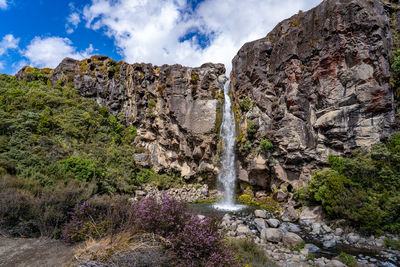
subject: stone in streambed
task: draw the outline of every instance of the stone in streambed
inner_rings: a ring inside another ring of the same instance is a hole
[[[274,242],[280,242],[282,239],[283,234],[281,230],[280,229],[272,228],[266,228],[261,230],[261,239],[265,241]]]
[[[265,218],[263,219],[267,218],[267,215],[265,210],[255,210],[254,213],[256,217],[261,218]]]
[[[284,245],[291,247],[293,247],[303,242],[303,239],[301,237],[294,233],[289,232],[285,234],[284,233],[282,240]]]
[[[256,218],[255,220],[254,218],[254,223],[257,229],[257,230],[261,232],[263,228],[264,229],[266,228],[266,224],[264,219],[260,218]]]
[[[280,223],[281,222],[277,219],[268,219],[267,222],[270,227],[275,228],[279,227]]]

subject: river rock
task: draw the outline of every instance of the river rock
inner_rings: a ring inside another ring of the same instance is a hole
[[[297,211],[293,206],[289,205],[284,210],[281,217],[283,221],[288,222],[294,222],[298,220],[299,219],[299,215]]]
[[[329,240],[323,242],[323,247],[328,248],[334,247],[336,245],[336,241],[333,239]]]
[[[277,191],[273,196],[276,201],[280,202],[284,202],[288,196],[288,193],[284,191],[281,189]]]
[[[334,260],[329,261],[326,265],[326,267],[346,267],[347,265],[338,260],[332,259]]]
[[[338,228],[335,229],[335,235],[337,236],[341,236],[343,233],[344,232],[343,229],[338,227]]]
[[[353,243],[353,244],[358,242],[360,240],[360,236],[357,234],[353,233],[349,233],[347,236],[346,240],[351,243]]]
[[[263,219],[267,218],[267,214],[265,210],[256,210],[254,211],[255,217],[261,218],[265,218]]]
[[[254,218],[254,223],[257,229],[257,230],[261,232],[262,230],[262,229],[266,228],[266,224],[264,219],[260,218],[256,218],[255,220]]]
[[[252,234],[251,230],[245,225],[241,224],[237,226],[236,231],[238,235],[250,235]]]
[[[302,242],[303,242],[303,239],[301,237],[294,233],[289,232],[284,234],[282,240],[284,245],[291,247],[293,247]]]
[[[307,248],[310,252],[315,253],[313,252],[317,252],[321,249],[319,247],[313,244],[309,243],[308,242],[305,246],[305,248]]]
[[[312,226],[312,230],[311,234],[315,235],[319,235],[321,232],[321,224],[319,223],[313,223]]]
[[[270,218],[272,219],[268,219],[267,222],[269,226],[273,228],[277,228],[280,224],[280,221],[277,219],[276,219]]]
[[[272,228],[266,228],[261,230],[261,239],[265,241],[274,242],[280,242],[282,239],[283,234],[281,230],[280,229]]]
[[[323,212],[321,206],[307,207],[309,206],[303,206],[299,217],[300,220],[307,220],[313,222],[318,222],[322,221],[323,216]]]
[[[293,223],[285,223],[287,226],[287,230],[290,232],[297,233],[301,232],[301,228],[297,225]]]
[[[325,224],[324,225],[323,223],[322,228],[326,233],[331,233],[332,231],[332,229],[328,226]]]

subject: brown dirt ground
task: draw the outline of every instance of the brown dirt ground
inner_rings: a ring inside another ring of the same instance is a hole
[[[44,267],[67,266],[73,258],[75,247],[67,245],[57,240],[45,239],[17,238],[7,238],[0,235],[0,267]]]

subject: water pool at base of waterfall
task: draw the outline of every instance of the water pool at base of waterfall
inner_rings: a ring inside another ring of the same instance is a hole
[[[212,205],[213,208],[218,210],[227,212],[240,211],[248,207],[245,205],[238,204],[224,203],[216,203]]]

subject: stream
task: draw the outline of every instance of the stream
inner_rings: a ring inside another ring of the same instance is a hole
[[[314,256],[316,258],[324,257],[328,259],[331,259],[337,256],[342,252],[344,252],[353,256],[357,259],[367,260],[381,267],[393,267],[400,266],[400,255],[388,258],[382,255],[384,248],[361,248],[351,245],[347,245],[343,243],[339,243],[333,247],[324,249],[322,237],[317,237],[312,235],[300,224],[294,224],[302,230],[296,234],[302,237],[306,244],[312,244],[319,249],[315,251],[309,250]],[[190,209],[196,213],[206,216],[216,216],[221,218],[228,213],[235,219],[243,221],[245,225],[247,225],[254,234],[259,237],[260,233],[255,225],[254,220],[255,219],[254,212],[257,208],[243,205],[241,211],[231,211],[229,212],[222,210],[215,209],[213,203],[198,203],[196,204],[189,204]],[[283,221],[281,224],[285,224]]]

